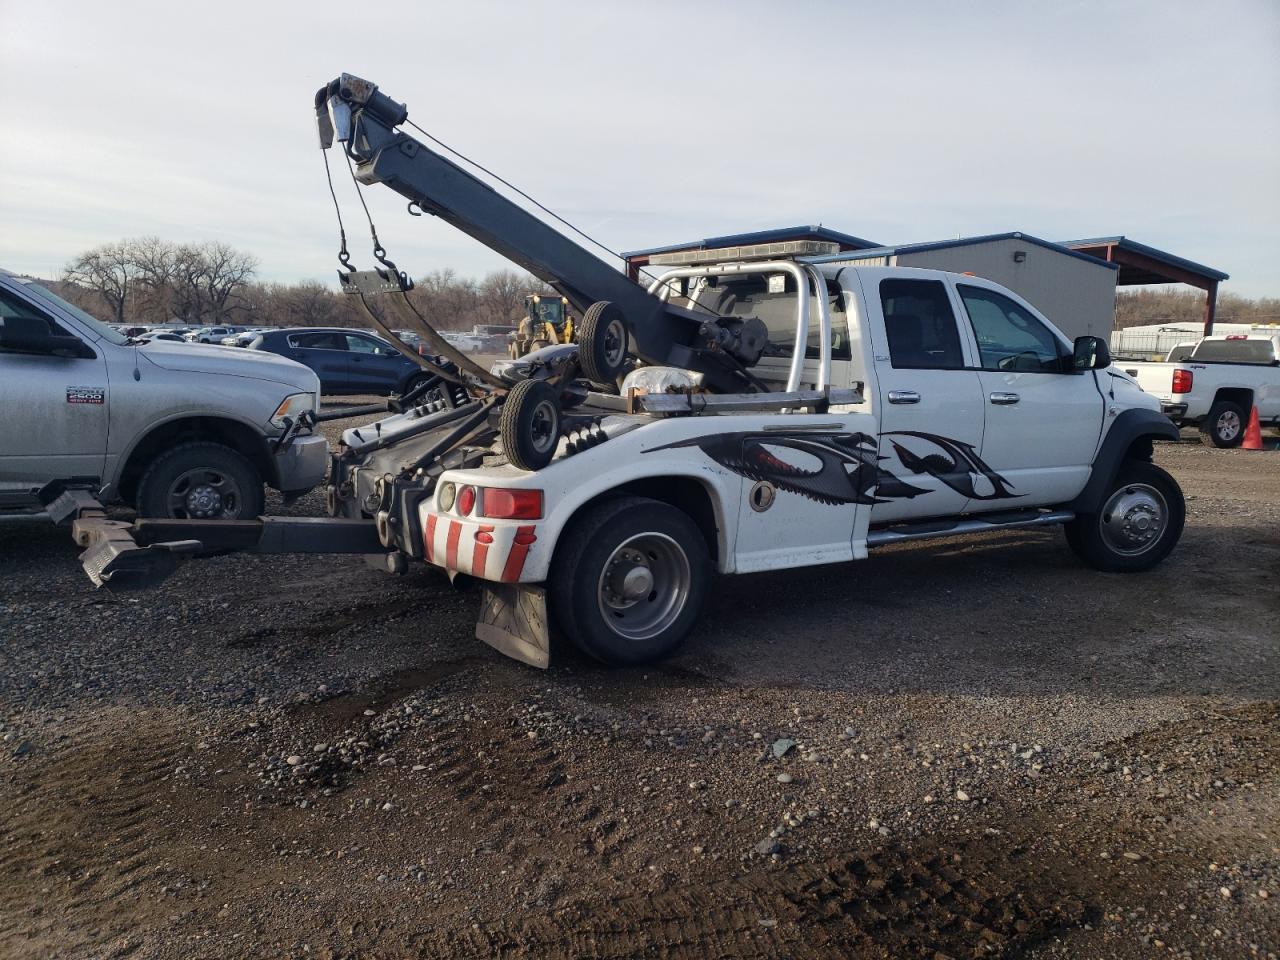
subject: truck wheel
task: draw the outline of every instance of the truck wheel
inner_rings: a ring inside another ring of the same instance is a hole
[[[1213,405],[1201,429],[1202,442],[1206,445],[1221,448],[1231,448],[1242,444],[1247,417],[1240,405],[1227,401],[1219,401]]]
[[[548,580],[552,610],[560,627],[581,651],[609,665],[633,665],[664,658],[685,639],[699,616],[710,580],[710,558],[703,535],[689,516],[668,504],[644,498],[624,497],[600,503],[576,519],[561,539]]]
[[[1179,540],[1185,520],[1185,503],[1180,487],[1166,471],[1148,462],[1133,460],[1123,464],[1105,499],[1101,511],[1095,514],[1080,514],[1065,527],[1068,544],[1079,557],[1096,569],[1112,572],[1134,572],[1150,569],[1166,557]]]
[[[413,393],[421,388],[430,386],[434,383],[439,382],[440,378],[436,375],[427,373],[423,373],[412,376],[405,384],[404,388],[400,393],[400,398]],[[424,394],[416,398],[420,402],[425,402],[430,398]]]
[[[610,385],[615,383],[625,364],[628,345],[628,333],[622,312],[610,302],[601,301],[592,304],[587,310],[578,329],[579,365],[586,378],[598,384]]]
[[[137,511],[140,517],[162,517],[184,519],[254,519],[262,513],[264,505],[263,481],[254,465],[237,451],[216,442],[189,442],[174,447],[160,454],[145,471],[138,488]]]
[[[499,434],[508,458],[513,465],[522,470],[535,471],[547,465],[553,457],[560,437],[561,413],[557,391],[544,380],[531,380],[518,381],[510,390],[502,406],[499,421]]]

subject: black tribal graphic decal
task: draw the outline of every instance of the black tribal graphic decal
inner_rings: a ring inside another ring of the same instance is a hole
[[[745,432],[695,438],[655,447],[645,452],[695,446],[717,463],[747,479],[769,481],[779,489],[825,504],[875,504],[927,494],[930,490],[910,484],[882,466],[875,437],[862,433],[810,434],[783,434]],[[976,499],[989,500],[1016,497],[1007,481],[983,462],[970,444],[923,432],[905,431],[886,433],[886,437],[910,437],[933,444],[938,450],[918,455],[894,440],[890,441],[903,466],[913,474],[932,476],[959,494]],[[818,459],[817,468],[806,468],[784,462],[768,450],[768,446],[789,448]],[[992,485],[993,493],[978,493],[975,484],[976,475],[984,478]]]
[[[1013,498],[1019,496],[1013,493],[1009,483],[981,459],[970,444],[933,434],[913,431],[894,431],[882,435],[889,437],[915,437],[935,445],[944,452],[918,456],[894,440],[890,442],[904,467],[916,475],[927,474],[934,477],[961,495],[978,500],[991,500]],[[974,481],[975,476],[982,476],[992,485],[992,493],[978,494]]]

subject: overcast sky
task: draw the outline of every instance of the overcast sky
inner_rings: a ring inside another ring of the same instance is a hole
[[[397,2],[297,3],[227,0],[209,4],[0,0],[0,86],[6,99],[0,151],[0,265],[48,277],[88,246],[149,233],[177,241],[218,239],[257,255],[265,280],[332,279],[337,236],[310,109],[315,89],[345,70],[365,77],[408,106],[414,121],[508,178],[617,250],[770,227],[816,222],[887,244],[1019,230],[1051,240],[1121,234],[1231,273],[1226,289],[1250,296],[1280,296],[1280,2],[824,3]],[[447,265],[476,276],[505,262],[442,222],[408,217],[399,196],[376,186],[365,191],[390,256],[416,276]],[[359,211],[349,178],[337,182],[351,227]],[[350,230],[357,262],[369,266],[368,242],[357,227]]]

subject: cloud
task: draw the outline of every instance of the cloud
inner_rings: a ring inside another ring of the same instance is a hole
[[[259,255],[267,279],[330,277],[338,238],[309,109],[314,89],[343,70],[366,76],[409,106],[414,119],[620,250],[771,225],[816,222],[889,243],[1016,229],[1051,238],[1121,233],[1229,271],[1235,292],[1275,296],[1280,212],[1280,8],[1265,2],[1214,4],[917,4],[880,8],[831,2],[788,7],[758,3],[382,3],[375,9],[342,2],[213,5],[7,3],[0,4],[0,81],[6,91],[6,145],[0,158],[0,264],[45,273],[91,244],[152,232],[173,240],[221,239]],[[491,251],[438,221],[407,218],[400,197],[374,187],[365,192],[382,238],[399,264],[418,274],[447,264],[473,274],[504,265]],[[334,166],[353,249],[367,260],[367,229],[343,167]]]

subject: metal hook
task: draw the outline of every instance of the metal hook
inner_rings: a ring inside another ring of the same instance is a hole
[[[408,213],[412,216],[418,217],[423,216],[425,211],[418,205],[417,201],[410,201],[407,206]],[[415,211],[415,207],[419,208]]]
[[[355,267],[350,264],[350,255],[346,247],[346,242],[344,236],[338,256],[339,261],[343,268],[353,273],[357,271]]]

